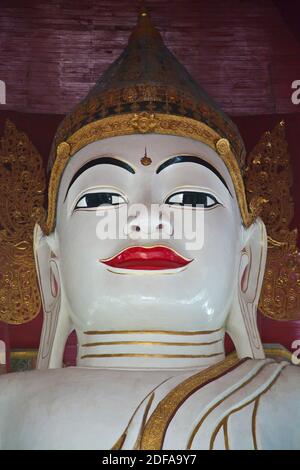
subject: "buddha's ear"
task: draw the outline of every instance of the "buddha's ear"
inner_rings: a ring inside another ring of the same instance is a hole
[[[264,274],[267,250],[267,238],[265,226],[261,219],[257,218],[255,222],[247,229],[243,229],[243,239],[241,248],[238,273],[237,274],[235,293],[230,313],[227,320],[226,326],[226,330],[234,342],[238,357],[264,358],[264,353],[260,337],[257,326],[257,310]]]
[[[42,301],[43,311],[43,325],[37,362],[37,368],[42,369],[62,367],[63,356],[65,344],[71,328],[71,323],[66,303],[61,280],[59,262],[59,244],[56,233],[54,232],[48,236],[44,235],[39,225],[36,224],[34,230],[34,251],[36,266]]]

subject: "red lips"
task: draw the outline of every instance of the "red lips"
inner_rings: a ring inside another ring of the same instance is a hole
[[[158,245],[149,247],[135,246],[127,248],[120,252],[112,258],[101,260],[100,261],[110,267],[127,269],[138,270],[152,270],[175,269],[186,266],[193,260],[182,257],[171,248]]]

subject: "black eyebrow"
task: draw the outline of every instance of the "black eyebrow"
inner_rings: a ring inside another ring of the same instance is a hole
[[[95,159],[88,162],[84,165],[76,172],[71,181],[68,187],[65,197],[66,200],[66,198],[71,186],[80,175],[88,169],[100,164],[109,164],[121,167],[122,168],[133,174],[135,174],[135,170],[127,163],[123,161],[116,158],[110,157],[101,157]]]
[[[229,192],[231,196],[232,196],[231,192],[225,180],[215,167],[206,161],[200,158],[200,157],[184,155],[180,155],[171,158],[162,163],[157,169],[156,172],[157,174],[169,166],[174,164],[187,162],[191,162],[199,164],[207,168],[215,174],[221,181],[227,189]]]

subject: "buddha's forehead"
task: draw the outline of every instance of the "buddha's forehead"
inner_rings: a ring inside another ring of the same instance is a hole
[[[234,187],[229,172],[221,158],[212,148],[200,141],[184,137],[170,135],[148,134],[132,134],[134,135],[121,136],[103,139],[92,143],[84,147],[72,156],[64,172],[60,187],[60,192],[65,191],[74,174],[87,163],[95,159],[103,157],[112,157],[127,163],[135,170],[135,177],[155,174],[159,166],[165,161],[172,157],[184,155],[196,156],[213,166],[224,178],[232,194],[234,194]],[[143,164],[143,158],[146,154],[151,159],[151,163],[147,165]],[[191,173],[195,169],[191,167]],[[115,167],[116,173],[119,169]],[[110,171],[115,170],[111,167]],[[178,167],[177,171],[181,171]],[[177,167],[181,165],[174,165]]]

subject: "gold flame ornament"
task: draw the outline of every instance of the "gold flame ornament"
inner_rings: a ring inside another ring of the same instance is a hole
[[[294,202],[291,194],[292,176],[288,146],[285,135],[285,124],[282,120],[272,131],[264,133],[259,142],[250,154],[248,166],[245,172],[245,183],[247,199],[251,203],[254,198],[263,197],[265,201],[260,215],[266,226],[268,238],[268,252],[264,280],[260,297],[259,308],[264,315],[277,320],[295,320],[300,318],[300,253],[297,247],[297,230],[289,228],[294,215]]]
[[[41,302],[35,267],[33,251],[33,229],[36,221],[44,218],[45,214],[43,207],[45,192],[45,177],[42,158],[25,133],[18,131],[13,123],[7,120],[3,136],[0,140],[0,321],[12,324],[20,324],[28,322],[37,316],[41,307]]]

